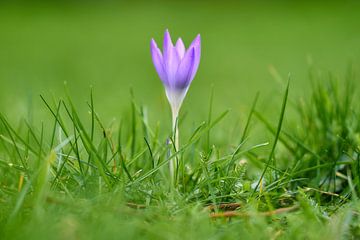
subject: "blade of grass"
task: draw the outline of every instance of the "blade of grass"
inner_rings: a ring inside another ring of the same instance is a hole
[[[276,146],[279,139],[280,134],[283,121],[285,113],[286,105],[288,97],[289,87],[290,81],[288,81],[287,85],[283,99],[281,111],[277,129],[275,136],[274,142],[270,153],[264,169],[257,184],[254,189],[252,193],[252,197],[256,191],[263,180],[265,174],[269,166],[270,165],[274,155]],[[274,166],[276,167],[275,163]]]

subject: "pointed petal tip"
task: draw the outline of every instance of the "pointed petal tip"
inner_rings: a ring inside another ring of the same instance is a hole
[[[166,59],[169,59],[170,53],[171,55],[171,50],[173,46],[172,40],[169,32],[166,30],[164,34],[163,47],[163,52],[165,57],[166,55]]]
[[[184,47],[185,46],[183,41],[181,37],[179,37],[176,42],[175,46],[177,47],[181,47],[179,46]]]
[[[195,39],[196,41],[200,42],[201,40],[201,35],[199,34],[198,33]]]
[[[195,47],[200,49],[201,41],[201,37],[199,33],[195,38],[190,45],[190,47],[192,47],[197,46]]]
[[[201,35],[199,34],[197,34],[193,41],[194,42],[199,42],[201,39]]]
[[[151,50],[159,49],[158,48],[156,41],[152,38],[150,42],[150,46]]]
[[[168,35],[170,38],[170,33],[168,29],[166,29],[164,33],[164,34],[167,38]]]

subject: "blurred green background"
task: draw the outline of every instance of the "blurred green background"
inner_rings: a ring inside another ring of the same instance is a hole
[[[348,65],[352,64],[356,72],[360,69],[360,5],[358,1],[315,2],[311,1],[292,2],[284,1],[271,2],[267,1],[235,2],[227,1],[196,1],[86,2],[73,3],[23,2],[0,4],[0,110],[12,118],[26,117],[30,109],[34,109],[33,115],[37,122],[50,115],[42,114],[45,109],[38,94],[58,98],[63,96],[65,80],[76,103],[85,111],[91,85],[94,87],[95,105],[100,115],[107,120],[120,117],[130,107],[129,88],[133,88],[137,102],[146,105],[152,122],[170,118],[170,112],[161,83],[152,65],[148,43],[153,36],[161,46],[164,29],[168,28],[174,40],[180,35],[188,45],[199,32],[202,36],[202,57],[198,73],[189,91],[182,110],[187,113],[187,119],[206,120],[211,85],[214,84],[215,94],[214,111],[219,112],[231,107],[235,116],[244,116],[258,90],[261,94],[260,107],[268,112],[277,111],[288,73],[292,75],[291,96],[305,95],[311,82],[308,78],[309,63],[325,72],[330,71],[335,75],[343,76]],[[274,76],[274,68],[282,79]]]

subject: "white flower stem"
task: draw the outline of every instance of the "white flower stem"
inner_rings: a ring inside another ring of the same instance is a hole
[[[176,107],[172,107],[172,129],[173,131],[174,143],[176,151],[180,150],[179,149],[179,137],[178,120],[179,108]],[[169,163],[170,172],[170,176],[173,182],[175,183],[175,174],[174,176],[176,165],[176,159],[178,158],[173,158],[175,159],[171,159]]]
[[[172,122],[173,138],[175,149],[174,154],[176,154],[176,151],[179,151],[179,139],[178,118],[179,112],[184,98],[187,92],[188,88],[188,87],[184,89],[181,89],[165,88],[166,95],[170,104],[172,113]],[[178,161],[178,157],[174,157],[176,158],[170,160],[169,163],[169,167],[172,186],[175,186],[177,174],[175,176],[175,170],[177,171],[178,167],[176,164]]]

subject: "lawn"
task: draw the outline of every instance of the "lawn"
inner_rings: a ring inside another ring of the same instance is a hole
[[[360,110],[357,103],[360,66],[360,4],[355,1],[333,2],[276,2],[189,1],[97,2],[57,3],[19,1],[15,3],[0,3],[0,239],[287,239],[360,239],[360,154]],[[178,148],[171,125],[171,111],[161,82],[151,61],[150,41],[153,37],[161,47],[165,29],[169,29],[174,41],[181,36],[187,47],[199,32],[201,36],[201,59],[199,68],[185,99],[178,119],[180,139]],[[169,171],[170,161],[176,165],[174,176]]]

